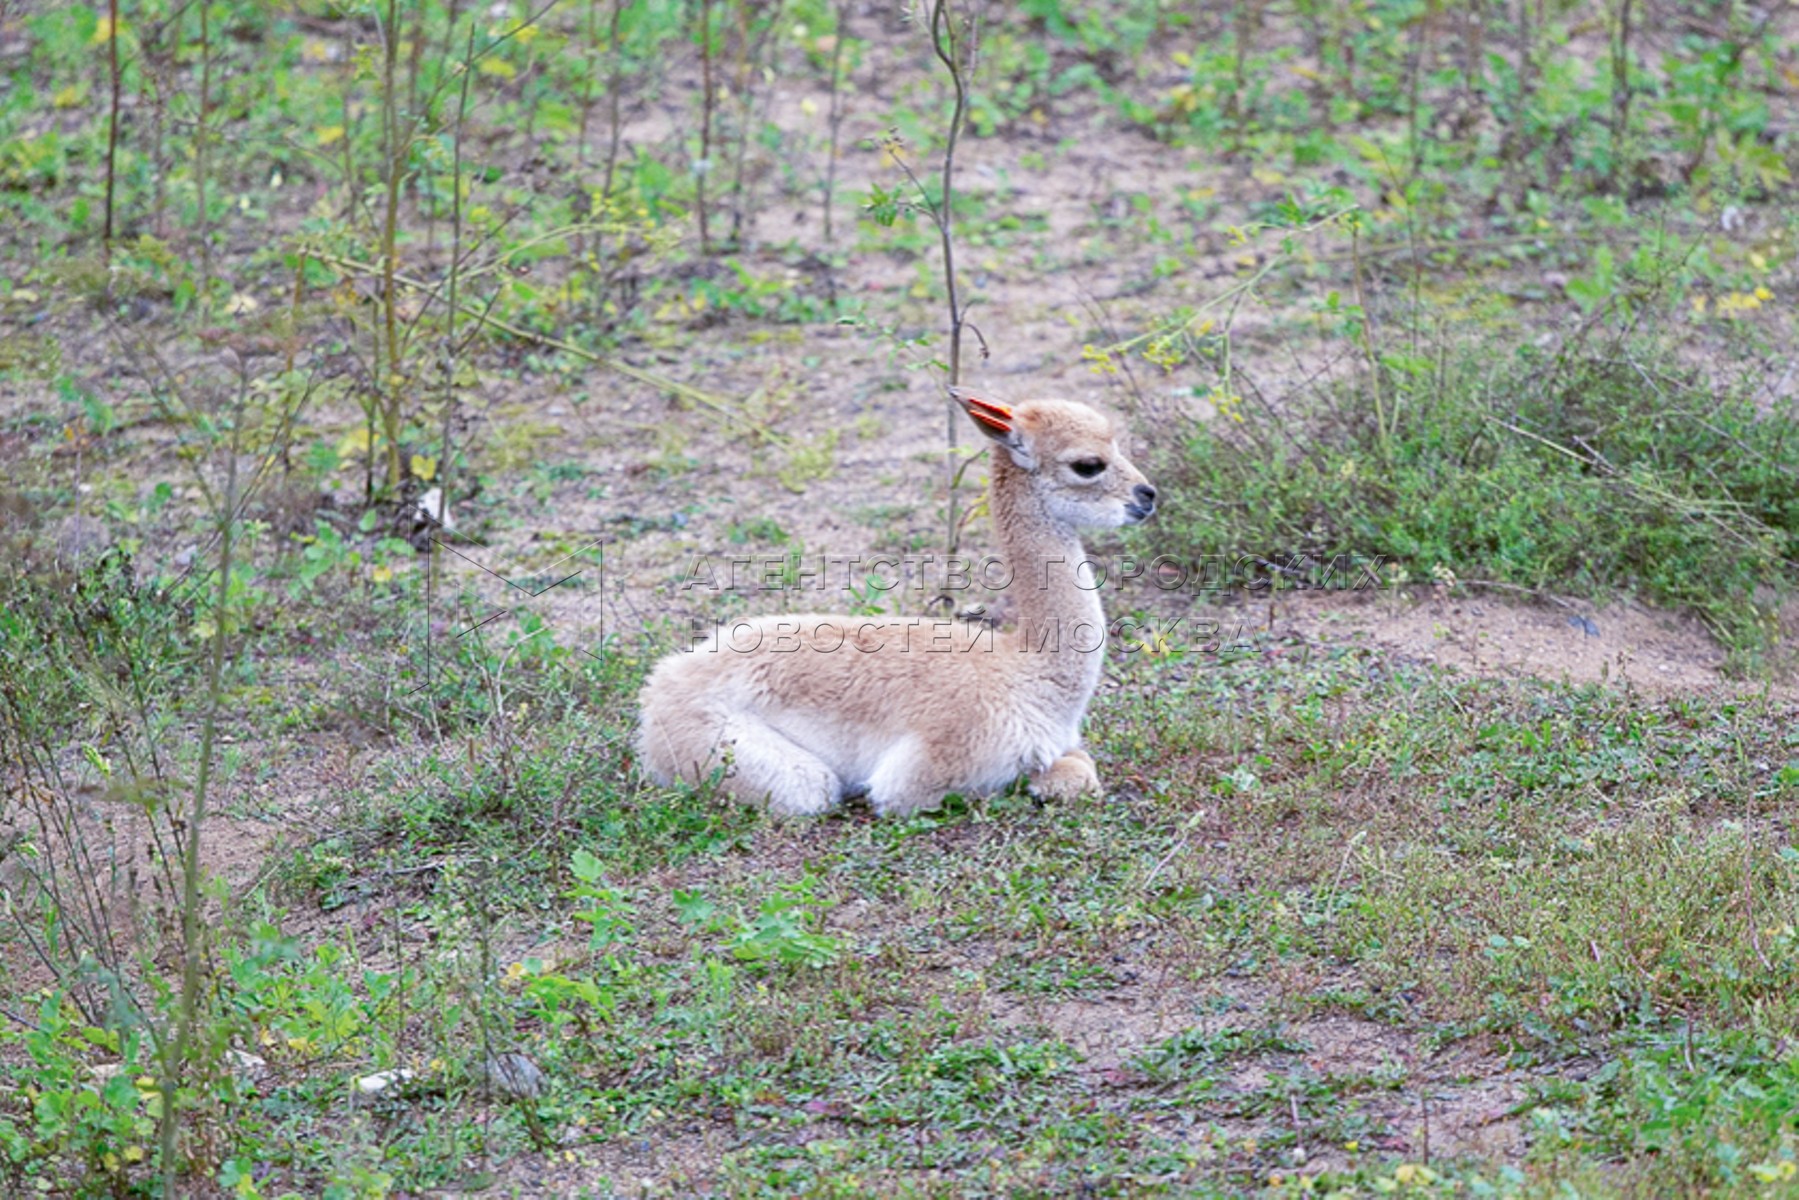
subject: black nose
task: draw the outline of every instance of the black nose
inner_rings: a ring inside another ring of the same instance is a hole
[[[1140,484],[1135,486],[1133,490],[1135,499],[1142,505],[1146,507],[1153,506],[1158,493],[1154,487],[1146,484]]]

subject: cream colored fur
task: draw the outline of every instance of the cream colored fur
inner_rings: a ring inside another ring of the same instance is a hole
[[[1010,571],[1018,630],[1005,634],[954,619],[886,620],[812,614],[761,619],[661,660],[641,693],[640,761],[656,782],[703,781],[724,765],[723,788],[737,798],[788,815],[820,813],[846,796],[865,793],[877,813],[902,814],[936,807],[947,792],[988,795],[1026,774],[1037,794],[1061,800],[1100,790],[1092,759],[1079,745],[1081,721],[1102,674],[1107,624],[1092,578],[1076,578],[1085,557],[1077,529],[1132,524],[1153,514],[1155,491],[1122,452],[1114,423],[1088,405],[1040,400],[1009,409],[955,392],[980,429],[994,439],[989,507]]]

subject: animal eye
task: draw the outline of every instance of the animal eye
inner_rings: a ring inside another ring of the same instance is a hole
[[[1069,464],[1071,469],[1078,476],[1085,479],[1095,478],[1107,468],[1105,460],[1098,458],[1090,458],[1074,461]]]

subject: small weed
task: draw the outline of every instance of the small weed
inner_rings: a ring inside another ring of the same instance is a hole
[[[785,545],[790,538],[777,522],[768,517],[758,517],[745,521],[733,523],[727,530],[727,537],[730,542],[737,545],[758,544],[779,546]]]
[[[754,918],[748,919],[731,943],[731,954],[742,961],[819,968],[830,966],[838,960],[842,949],[838,939],[808,929],[818,918],[807,909],[813,900],[814,888],[811,879],[803,879],[793,884],[783,886],[761,903]]]

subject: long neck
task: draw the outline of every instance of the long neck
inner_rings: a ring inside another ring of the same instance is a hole
[[[1001,548],[1012,573],[1009,592],[1016,605],[1021,652],[1034,660],[1034,669],[1060,685],[1090,691],[1097,685],[1105,643],[1106,623],[1095,579],[1081,569],[1086,555],[1074,528],[1049,516],[1032,486],[1029,473],[1016,466],[1002,449],[992,452],[991,513]]]

